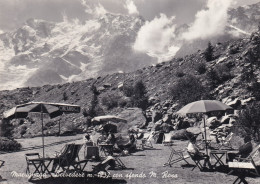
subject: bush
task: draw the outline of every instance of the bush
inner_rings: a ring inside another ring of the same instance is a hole
[[[16,140],[4,138],[0,138],[0,151],[16,151],[20,150],[22,146],[21,145],[21,144],[16,141]]]
[[[172,98],[174,100],[178,101],[180,106],[186,105],[187,104],[191,102],[203,99],[209,99],[210,97],[209,89],[208,88],[203,86],[200,82],[199,79],[191,75],[187,75],[187,76],[178,80],[176,84],[169,89],[169,94]]]
[[[123,89],[122,89],[125,96],[127,97],[131,97],[133,95],[134,91],[134,90],[133,86],[129,85],[123,86]]]
[[[112,109],[113,108],[118,107],[118,101],[120,97],[118,95],[112,94],[111,95],[105,96],[101,99],[102,104],[106,106],[108,109]]]
[[[1,120],[0,121],[0,136],[4,137],[8,137],[12,136],[12,133],[11,132],[13,128],[12,125],[9,120],[3,119]]]
[[[241,127],[243,128],[245,133],[255,139],[255,141],[260,141],[260,102],[254,102],[254,103],[246,107],[246,109],[242,110],[239,114],[238,122]]]
[[[224,63],[223,65],[219,65],[215,67],[215,68],[208,71],[207,73],[207,77],[212,86],[215,87],[218,85],[219,85],[232,78],[233,78],[233,77],[230,72],[230,70]]]
[[[137,107],[138,107],[144,110],[148,107],[148,98],[146,94],[147,94],[147,91],[145,86],[142,80],[140,80],[136,82],[133,88],[134,89],[133,91],[133,95],[131,96],[131,100],[134,106]]]
[[[177,71],[175,75],[177,75],[175,76],[180,78],[184,76],[185,75],[183,71]]]
[[[206,64],[204,63],[199,63],[195,66],[195,70],[200,74],[204,74],[206,71]]]
[[[213,46],[211,45],[211,41],[210,43],[209,41],[208,46],[204,53],[204,58],[205,56],[206,61],[208,61],[208,62],[213,60],[214,58],[213,54],[214,50]]]

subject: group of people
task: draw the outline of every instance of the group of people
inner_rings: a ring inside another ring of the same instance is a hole
[[[119,151],[120,152],[126,151],[126,149],[128,153],[134,152],[136,148],[136,139],[134,135],[133,134],[129,134],[128,137],[128,142],[124,144],[120,144],[117,140],[117,139],[114,133],[110,132],[106,133],[107,132],[102,132],[102,133],[98,138],[95,144],[93,140],[92,140],[89,134],[86,134],[83,138],[85,147],[88,146],[92,146],[94,145],[105,144],[103,143],[113,145],[114,149]]]
[[[212,170],[212,166],[210,162],[210,159],[208,155],[200,151],[197,145],[196,144],[196,136],[192,136],[190,139],[190,141],[187,147],[187,150],[191,155],[194,160],[204,160],[203,169],[208,169]],[[227,158],[227,162],[231,162],[236,158],[245,158],[249,156],[253,149],[253,147],[250,136],[245,136],[244,139],[244,144],[243,144],[238,148],[238,152],[236,153],[228,153]]]

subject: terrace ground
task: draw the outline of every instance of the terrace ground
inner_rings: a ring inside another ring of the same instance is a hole
[[[165,183],[198,183],[202,184],[211,183],[233,183],[236,177],[232,175],[227,175],[227,173],[219,171],[209,172],[201,172],[198,168],[192,169],[194,167],[187,167],[189,166],[181,167],[186,162],[180,162],[170,167],[163,167],[163,164],[166,163],[170,154],[170,149],[166,146],[159,144],[154,144],[154,149],[139,151],[128,156],[121,157],[121,159],[128,168],[125,170],[109,170],[109,171],[113,177],[108,183],[133,183],[138,184]],[[21,139],[17,140],[23,145],[23,150],[19,152],[1,154],[1,160],[5,160],[5,166],[0,169],[1,175],[4,180],[0,182],[2,184],[40,183],[63,183],[61,184],[70,183],[93,183],[83,178],[50,178],[39,180],[31,181],[29,182],[27,177],[12,177],[11,173],[14,172],[21,173],[25,173],[26,168],[25,153],[39,152],[41,155],[43,150],[39,147],[42,143],[41,137],[38,137],[30,139]],[[74,143],[83,143],[82,138],[83,135],[75,135],[77,136],[53,137],[45,137],[45,143],[46,147],[45,152],[46,156],[52,156],[57,151],[61,150],[66,143],[76,142]],[[174,148],[179,149],[185,148],[187,145],[187,141],[175,141]],[[258,178],[245,178],[250,184],[259,183],[260,179]],[[89,162],[87,170],[91,168],[91,165],[96,164],[93,162]],[[80,152],[80,158],[83,159],[83,147]],[[189,163],[194,164],[192,160],[188,159]]]

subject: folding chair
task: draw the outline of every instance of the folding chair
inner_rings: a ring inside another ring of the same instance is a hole
[[[0,161],[0,168],[4,166],[5,161],[1,160]],[[0,183],[3,179],[1,175],[0,174]]]
[[[187,159],[191,156],[189,155],[184,155],[185,150],[176,150],[170,146],[169,146],[171,150],[171,151],[168,161],[162,166],[169,166],[171,167],[172,165],[181,161],[185,161],[188,165],[190,165],[188,161],[185,159]]]
[[[222,148],[229,149],[233,149],[233,148],[230,141],[231,141],[233,134],[233,132],[231,132],[231,133],[227,135],[228,136],[223,139],[217,139],[220,141],[219,145],[219,149],[224,149]]]
[[[232,169],[228,174],[231,174],[236,171],[240,171],[237,178],[234,183],[238,181],[243,182],[245,182],[245,177],[246,177],[245,173],[250,173],[256,176],[260,176],[260,172],[257,167],[260,163],[255,163],[255,160],[260,157],[260,144],[257,146],[256,146],[247,158],[240,158],[238,157],[236,162],[228,162],[228,167]],[[244,173],[244,174],[241,175],[241,173]]]
[[[143,138],[141,140],[141,145],[140,145],[142,149],[147,148],[153,148],[152,141],[152,137],[153,139],[154,132],[149,132],[151,133],[144,133]]]
[[[173,143],[172,138],[171,140],[172,134],[170,133],[165,133],[163,137],[163,143],[162,141],[163,145],[168,146],[172,145]]]
[[[76,171],[82,172],[85,168],[87,163],[89,160],[85,159],[86,160],[79,160],[79,155],[78,157],[79,152],[83,145],[81,144],[72,144],[71,147],[70,145],[68,150],[67,148],[67,152],[57,158],[56,159],[56,163],[58,160],[58,169],[60,169],[61,168],[64,172],[69,171],[71,167]],[[82,163],[83,165],[83,166],[81,165]]]
[[[192,169],[193,171],[196,167],[197,166],[200,170],[201,172],[203,169],[203,165],[202,167],[201,161],[204,161],[206,159],[202,157],[196,157],[194,154],[187,151],[189,155],[194,162],[196,166]]]
[[[4,166],[5,161],[1,160],[0,161],[0,168]]]
[[[33,173],[40,173],[39,168],[37,165],[39,165],[40,161],[38,162],[33,162],[32,159],[39,159],[40,157],[39,153],[28,153],[26,154],[25,155],[26,163],[27,165],[26,170],[26,174],[31,173],[30,168],[30,166],[33,166],[35,169]]]

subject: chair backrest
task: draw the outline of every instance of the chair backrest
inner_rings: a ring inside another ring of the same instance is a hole
[[[40,158],[40,157],[39,153],[29,153],[25,154],[25,156],[27,163],[31,160],[29,159],[36,159]]]
[[[69,154],[68,152],[67,159],[68,164],[70,164],[76,161],[77,158],[78,160],[79,156],[78,157],[79,153],[79,152],[83,145],[81,144],[74,144],[71,152]]]
[[[75,144],[74,143],[72,144],[65,144],[65,146],[60,150],[62,151],[58,152],[59,153],[55,156],[60,157],[65,156],[70,152],[71,152]]]
[[[164,141],[164,143],[168,143],[172,142],[172,138],[171,140],[172,136],[172,134],[170,133],[164,133],[163,143]]]
[[[225,139],[225,142],[228,142],[232,139],[233,133],[232,131],[230,134],[229,133]]]
[[[260,158],[260,144],[256,146],[253,150],[248,157],[250,158],[254,158],[253,159],[257,157],[258,155]]]

